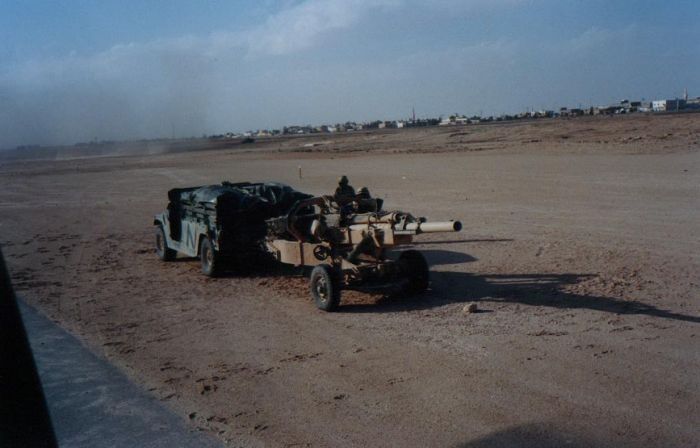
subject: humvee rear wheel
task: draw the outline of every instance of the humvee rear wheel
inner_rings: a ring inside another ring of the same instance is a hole
[[[200,246],[201,269],[204,274],[210,277],[216,277],[220,272],[220,266],[221,262],[218,254],[213,247],[210,240],[206,237],[202,239]]]
[[[403,275],[407,278],[408,282],[404,290],[407,294],[418,294],[426,290],[429,285],[429,269],[428,264],[425,258],[419,251],[413,250],[409,250],[401,253],[398,262],[401,268]]]
[[[164,230],[162,226],[158,226],[156,230],[155,239],[155,243],[156,253],[159,258],[163,261],[173,261],[176,257],[177,253],[175,250],[167,248],[167,241]]]
[[[329,265],[323,264],[315,267],[312,271],[310,278],[310,286],[311,294],[314,299],[316,307],[324,311],[333,311],[339,306],[341,293],[340,274]]]

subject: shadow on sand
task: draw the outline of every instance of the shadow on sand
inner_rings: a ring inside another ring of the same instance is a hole
[[[431,289],[418,296],[410,298],[400,295],[388,295],[380,298],[373,303],[342,303],[338,312],[355,313],[385,313],[429,309],[453,303],[461,303],[474,301],[512,303],[566,309],[587,309],[625,315],[645,315],[695,323],[700,323],[700,317],[664,310],[637,300],[628,300],[612,297],[564,291],[564,287],[576,284],[595,277],[595,274],[582,274],[574,273],[552,274],[531,273],[523,274],[473,274],[458,272],[431,272]],[[221,277],[276,277],[308,275],[310,268],[297,268],[278,263],[264,256],[257,259],[247,259],[246,263],[231,263]],[[427,249],[422,251],[432,266],[468,263],[477,260],[472,256],[462,252],[434,249]],[[178,261],[197,261],[192,258],[178,258]]]
[[[474,257],[465,253],[461,252],[442,250],[426,249],[420,251],[426,258],[431,266],[466,263],[476,261]]]
[[[625,315],[645,315],[689,322],[700,323],[700,317],[687,315],[666,310],[635,300],[627,300],[611,297],[565,291],[563,287],[577,284],[597,276],[593,274],[579,274],[575,273],[553,274],[530,273],[526,274],[486,274],[480,275],[458,272],[431,272],[431,289],[419,296],[408,299],[399,295],[382,297],[373,304],[341,304],[340,312],[361,313],[367,312],[378,313],[429,309],[449,304],[475,301],[512,303],[566,309],[587,309]],[[474,261],[475,257],[453,251],[427,250],[424,252],[432,265],[456,264]]]
[[[606,446],[608,444],[600,444],[583,436],[571,433],[549,425],[541,424],[525,424],[506,429],[500,430],[474,440],[461,444],[457,445],[458,448],[489,448],[498,447],[521,448],[555,448],[566,447],[570,448]]]

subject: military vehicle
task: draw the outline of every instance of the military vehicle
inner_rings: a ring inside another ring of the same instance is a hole
[[[264,249],[263,242],[267,233],[265,220],[283,214],[300,200],[307,199],[312,196],[296,191],[287,185],[273,182],[259,183],[236,183],[224,182],[219,185],[172,189],[168,193],[169,202],[166,211],[155,216],[154,223],[156,227],[156,254],[164,261],[173,261],[178,253],[192,257],[200,257],[203,273],[213,277],[219,275],[227,259],[242,258],[255,255]]]
[[[459,232],[462,226],[460,221],[431,222],[400,211],[384,211],[382,199],[372,198],[365,187],[356,195],[352,189],[337,190],[336,194],[316,197],[297,191],[285,184],[271,182],[259,183],[235,183],[225,182],[220,185],[175,189],[168,191],[169,202],[167,211],[155,216],[157,254],[164,261],[174,260],[177,254],[200,258],[203,273],[209,276],[218,275],[226,258],[244,258],[265,253],[280,263],[311,268],[310,283],[311,294],[318,309],[333,311],[339,306],[342,289],[395,289],[407,294],[421,293],[429,287],[429,267],[423,255],[416,250],[394,251],[397,246],[410,244],[414,236],[422,233]]]

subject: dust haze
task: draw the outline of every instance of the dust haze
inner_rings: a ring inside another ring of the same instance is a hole
[[[207,134],[281,127],[292,124],[317,124],[407,117],[415,106],[419,117],[454,113],[479,114],[515,113],[528,109],[615,102],[623,98],[662,98],[680,95],[683,88],[700,90],[691,74],[700,71],[700,47],[664,46],[662,39],[645,27],[631,23],[615,28],[591,26],[553,40],[507,34],[466,41],[433,35],[418,19],[423,13],[433,20],[460,20],[468,24],[499,17],[509,8],[525,8],[521,2],[503,1],[486,6],[472,3],[436,9],[416,2],[332,2],[307,1],[280,11],[245,29],[216,31],[202,35],[185,35],[142,42],[124,42],[90,55],[77,52],[0,63],[0,149],[22,145],[52,145],[107,140],[199,136]],[[683,70],[667,70],[682,61]],[[400,44],[405,41],[409,32],[411,45]],[[380,41],[379,30],[388,34]]]

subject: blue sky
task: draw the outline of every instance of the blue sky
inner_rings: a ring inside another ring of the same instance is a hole
[[[414,105],[418,116],[436,116],[453,112],[495,114],[582,104],[604,104],[624,98],[659,98],[679,96],[686,87],[692,96],[700,96],[700,1],[447,0],[433,3],[415,0],[377,0],[231,1],[187,2],[182,0],[102,1],[75,0],[33,1],[4,0],[0,5],[0,148],[26,144],[70,144],[79,141],[197,135],[299,124],[406,118]]]

